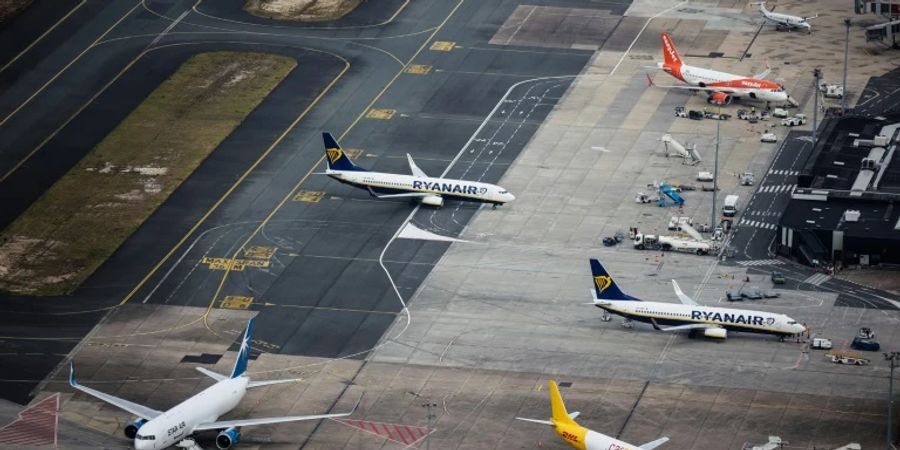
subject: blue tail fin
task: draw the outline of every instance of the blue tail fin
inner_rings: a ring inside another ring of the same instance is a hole
[[[623,293],[616,284],[611,276],[597,259],[590,259],[594,288],[595,298],[600,300],[641,301],[638,299]]]
[[[242,340],[238,352],[237,358],[235,364],[231,373],[230,378],[236,378],[242,376],[246,371],[251,349],[250,345],[252,338],[255,318],[249,320]]]
[[[328,170],[353,171],[365,171],[365,169],[356,166],[347,156],[343,151],[340,146],[331,134],[327,132],[323,132],[323,137],[326,156],[326,162]]]

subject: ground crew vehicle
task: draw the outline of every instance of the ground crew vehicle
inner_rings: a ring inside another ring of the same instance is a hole
[[[851,348],[858,350],[867,351],[880,351],[880,344],[873,339],[869,338],[863,338],[858,336],[853,339],[851,344]]]
[[[724,204],[722,211],[723,215],[727,217],[734,217],[737,212],[737,207],[739,196],[737,195],[729,195],[725,197]]]
[[[729,301],[741,301],[744,299],[743,298],[739,292],[735,290],[727,290],[726,293],[726,299]]]
[[[805,114],[798,114],[793,117],[781,119],[781,126],[798,126],[806,124],[806,118]]]
[[[674,113],[676,117],[678,117],[687,118],[687,114],[684,107],[680,106],[676,107],[675,108]]]
[[[789,114],[787,110],[783,108],[776,108],[771,112],[771,116],[777,118],[786,118]]]
[[[811,344],[811,348],[816,349],[831,349],[833,345],[831,339],[821,338],[814,338]]]
[[[744,186],[750,186],[754,184],[755,180],[755,178],[752,172],[744,172],[740,177],[740,184]]]
[[[769,132],[770,133],[766,133],[762,134],[760,141],[766,143],[776,143],[777,141],[777,135]]]
[[[668,230],[675,230],[679,231],[682,229],[682,225],[685,224],[692,225],[693,223],[692,218],[688,216],[672,216],[668,223]]]
[[[687,239],[670,236],[650,235],[645,235],[641,233],[636,233],[633,240],[633,245],[635,249],[644,250],[644,249],[668,251],[678,251],[694,253],[698,255],[705,255],[709,253],[713,250],[712,246],[708,243],[691,239]]]
[[[825,356],[831,359],[831,361],[837,364],[862,365],[866,365],[870,363],[870,360],[865,358],[859,353],[851,351],[845,351],[835,350],[825,354]]]
[[[771,280],[773,284],[785,284],[786,281],[784,276],[781,272],[775,271],[773,271],[771,275]]]

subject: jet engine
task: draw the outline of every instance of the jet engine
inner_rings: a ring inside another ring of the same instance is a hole
[[[442,206],[444,201],[442,197],[437,195],[428,195],[421,198],[421,203],[428,206],[438,207],[438,208]]]
[[[240,439],[240,432],[236,428],[232,427],[221,431],[217,436],[215,441],[217,448],[221,450],[225,450],[230,448],[238,443]]]
[[[716,105],[729,105],[732,101],[732,97],[726,93],[720,92],[713,92],[708,98],[708,103]]]
[[[704,336],[710,338],[725,339],[727,336],[727,330],[723,328],[705,328],[704,331]]]
[[[130,439],[134,439],[138,432],[141,426],[148,421],[144,419],[137,419],[131,424],[127,425],[124,429],[124,433],[126,437]]]

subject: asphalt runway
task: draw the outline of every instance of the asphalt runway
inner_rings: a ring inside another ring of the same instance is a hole
[[[492,28],[471,25],[475,17],[488,17],[499,25],[519,3],[437,2],[393,2],[394,10],[364,6],[340,22],[312,27],[253,18],[239,11],[240,1],[200,4],[195,11],[187,1],[127,3],[117,2],[100,9],[90,0],[74,15],[92,13],[68,42],[60,43],[63,24],[11,66],[17,74],[0,97],[0,136],[13,144],[0,151],[0,195],[8,203],[1,220],[7,225],[118,123],[189,56],[202,51],[252,49],[296,56],[299,66],[100,269],[70,297],[46,299],[6,298],[1,326],[7,331],[0,344],[0,396],[20,403],[109,310],[126,301],[219,308],[226,296],[253,297],[246,307],[260,311],[257,346],[265,351],[314,356],[364,356],[381,338],[402,306],[378,261],[382,248],[414,208],[407,202],[374,201],[367,194],[316,175],[323,152],[320,134],[325,129],[342,136],[342,145],[363,150],[358,163],[376,170],[408,172],[404,153],[412,153],[426,172],[440,174],[459,151],[463,153],[448,175],[497,182],[572,80],[568,78],[524,83],[509,93],[509,109],[499,108],[466,149],[462,149],[512,84],[535,78],[576,75],[592,55],[584,50],[520,49],[486,45]],[[383,258],[401,296],[409,298],[447,247],[443,243],[396,240]],[[419,226],[450,235],[459,234],[478,206],[448,202],[442,210],[421,209],[413,219]],[[250,246],[273,250],[262,266],[223,271],[214,258],[244,258]],[[389,121],[365,117],[370,107],[394,110]],[[324,194],[317,202],[291,201],[298,190]],[[402,73],[405,62],[431,67],[425,74]],[[433,42],[452,43],[443,50],[430,50]],[[66,326],[57,326],[63,313]]]

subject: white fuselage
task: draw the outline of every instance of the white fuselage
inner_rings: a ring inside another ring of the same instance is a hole
[[[781,25],[798,29],[811,29],[811,26],[804,18],[796,16],[778,13],[770,12],[766,10],[762,10],[763,15],[766,20],[778,25]]]
[[[772,334],[786,336],[796,335],[805,331],[805,327],[786,315],[760,311],[658,302],[628,301],[613,301],[595,300],[595,305],[615,314],[631,319],[651,323],[651,319],[660,325],[713,324],[728,330]]]
[[[134,441],[134,449],[139,450],[165,449],[173,445],[192,434],[198,425],[215,421],[221,416],[227,413],[237,406],[245,395],[249,380],[245,375],[237,378],[224,379],[168,410],[159,416],[143,424],[139,429]]]
[[[492,184],[473,181],[395,174],[365,171],[339,170],[327,169],[326,174],[339,181],[361,187],[370,188],[377,191],[393,191],[411,193],[421,193],[443,198],[455,198],[463,200],[501,204],[514,200],[516,198],[502,187]]]
[[[748,77],[687,65],[681,65],[680,71],[683,81],[693,86],[706,87],[720,87],[724,90],[733,91],[735,97],[747,97],[764,101],[775,102],[787,102],[788,96],[784,89],[778,88],[766,87],[758,81]]]
[[[592,431],[588,429],[585,438],[585,450],[638,450],[640,448],[627,443],[603,434]]]

